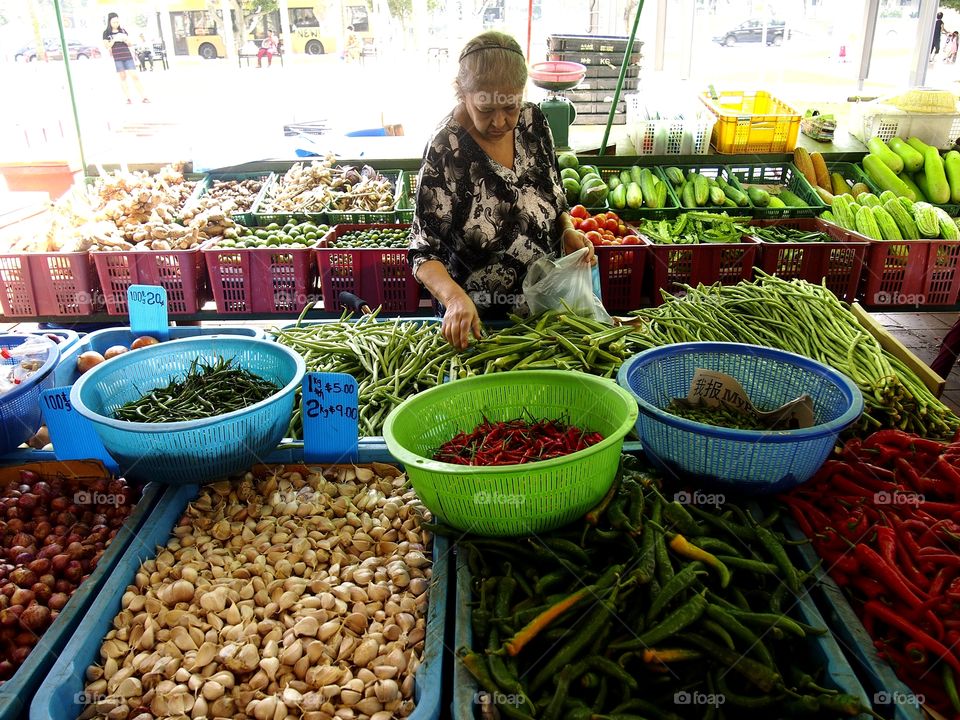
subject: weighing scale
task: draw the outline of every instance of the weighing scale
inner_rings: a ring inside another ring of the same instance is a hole
[[[564,95],[565,91],[575,88],[586,76],[586,67],[578,63],[562,61],[549,61],[535,64],[530,69],[529,76],[534,85],[548,91],[550,95],[538,105],[547,119],[553,135],[555,147],[559,149],[569,149],[569,128],[576,116],[575,106]]]

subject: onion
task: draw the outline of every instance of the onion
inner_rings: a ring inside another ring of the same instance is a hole
[[[23,511],[19,507],[15,506],[8,506],[6,509],[5,514],[8,519],[20,519]]]
[[[86,555],[86,551],[83,545],[79,541],[74,541],[69,544],[65,550],[65,553],[73,560],[79,560]]]
[[[77,583],[81,582],[84,575],[84,569],[80,562],[76,560],[71,560],[69,564],[63,573],[64,578],[72,582]]]
[[[23,606],[17,605],[13,605],[0,612],[0,625],[7,626],[7,627],[16,625],[19,621],[19,617],[23,610]]]
[[[121,345],[115,345],[107,349],[103,354],[104,359],[110,359],[119,355],[121,355],[129,351],[128,347]]]
[[[14,665],[8,660],[2,660],[0,663],[0,680],[8,679],[12,676],[15,669]]]
[[[60,611],[67,603],[70,597],[65,593],[58,592],[51,595],[47,604],[50,609],[56,611]]]
[[[57,512],[61,512],[65,510],[69,507],[71,503],[67,498],[62,496],[58,496],[53,498],[50,504],[51,510]]]
[[[46,606],[39,604],[33,604],[26,608],[20,616],[20,622],[22,626],[28,630],[35,631],[42,630],[46,628],[50,621],[50,610]]]
[[[26,660],[32,648],[33,647],[21,647],[16,648],[11,655],[12,662],[17,666],[22,665]]]
[[[48,497],[52,495],[52,490],[50,484],[44,481],[38,481],[33,485],[32,490],[34,493],[43,498]]]
[[[75,587],[69,580],[64,579],[60,579],[56,581],[54,588],[58,593],[72,593]]]
[[[3,594],[4,596],[11,597],[18,587],[13,582],[6,582],[0,589],[0,594]]]
[[[41,576],[48,572],[51,566],[51,562],[49,558],[38,558],[27,565],[27,568],[38,576]]]
[[[29,551],[25,551],[18,554],[14,557],[14,562],[18,565],[26,565],[33,561],[36,557],[35,553]]]
[[[52,588],[40,582],[38,582],[31,587],[31,591],[33,592],[37,602],[47,604],[53,593]]]
[[[142,336],[135,339],[131,344],[130,349],[134,350],[149,346],[159,344],[158,340],[150,336]]]
[[[105,361],[105,357],[97,351],[88,351],[79,355],[77,359],[77,369],[81,374],[86,372]]]
[[[44,546],[37,554],[38,559],[48,559],[60,554],[63,552],[63,547],[54,541]],[[54,540],[57,538],[54,535]]]
[[[32,485],[37,482],[41,478],[38,474],[30,470],[25,469],[20,471],[19,476],[22,484]]]
[[[49,536],[52,531],[52,526],[50,522],[46,521],[41,521],[36,524],[33,530],[34,537],[41,542]]]
[[[59,554],[52,557],[51,564],[53,572],[57,574],[62,574],[66,569],[71,561],[70,556],[63,554]]]
[[[35,479],[30,481],[30,483],[23,483],[18,486],[18,490],[21,494],[24,493],[30,492],[32,487],[33,482],[35,482]]]
[[[34,509],[39,503],[39,497],[32,493],[28,492],[21,495],[18,499],[18,506],[24,509]]]
[[[55,587],[57,581],[54,575],[47,573],[48,574],[41,575],[38,580],[39,582],[44,584],[51,588]]]
[[[35,540],[30,534],[19,532],[13,536],[9,542],[9,545],[27,547],[34,545]]]
[[[24,523],[21,519],[17,518],[13,518],[6,521],[6,526],[8,531],[16,533],[21,531],[24,527]]]
[[[18,588],[11,598],[12,605],[21,605],[25,606],[34,600],[34,594],[32,591],[22,588]]]
[[[10,573],[9,578],[11,582],[22,588],[31,586],[37,581],[37,577],[35,573],[26,568],[17,568]]]

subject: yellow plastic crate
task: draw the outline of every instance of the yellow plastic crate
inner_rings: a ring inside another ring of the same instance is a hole
[[[713,128],[711,142],[718,153],[757,153],[788,152],[795,148],[800,127],[801,114],[792,107],[764,91],[751,92],[739,91],[723,91],[715,101],[706,92],[701,95],[701,100],[717,118]]]

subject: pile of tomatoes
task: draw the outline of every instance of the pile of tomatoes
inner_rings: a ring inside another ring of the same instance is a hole
[[[595,246],[604,245],[634,245],[641,244],[636,229],[628,225],[613,211],[591,215],[583,205],[576,205],[570,211],[575,229],[580,230]]]

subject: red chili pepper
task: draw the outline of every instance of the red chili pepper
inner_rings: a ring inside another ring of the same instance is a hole
[[[873,433],[864,440],[862,444],[863,448],[878,448],[884,446],[892,446],[902,450],[907,448],[917,436],[906,433],[900,430],[892,429],[883,429]]]
[[[948,663],[955,672],[960,672],[960,662],[948,648],[925,632],[908,621],[894,609],[890,608],[875,600],[870,600],[864,604],[864,613],[882,621],[891,627],[903,633],[913,640],[920,643],[938,658]]]
[[[930,585],[928,593],[931,598],[935,598],[940,597],[944,589],[954,573],[954,569],[949,566],[943,566],[937,573]]]
[[[960,499],[960,474],[955,467],[942,456],[937,458],[933,468],[936,470],[940,478],[952,487],[954,499]]]
[[[917,436],[912,436],[910,447],[917,452],[922,453],[929,453],[935,456],[940,455],[948,445],[939,441],[934,440]]]
[[[895,457],[896,475],[900,483],[917,492],[922,492],[920,477],[917,472],[909,462],[902,456]]]
[[[948,565],[952,567],[960,567],[960,555],[953,554],[945,552],[941,552],[937,553],[931,553],[923,555],[921,558],[922,563],[934,565]]]
[[[849,581],[850,585],[865,595],[869,599],[873,599],[882,595],[885,593],[885,587],[879,581],[863,576],[854,576]]]
[[[865,544],[858,544],[855,549],[856,556],[863,566],[872,573],[892,593],[905,602],[912,608],[918,608],[923,601],[916,593],[917,588],[911,588],[904,578],[897,570],[886,563],[881,556]]]

